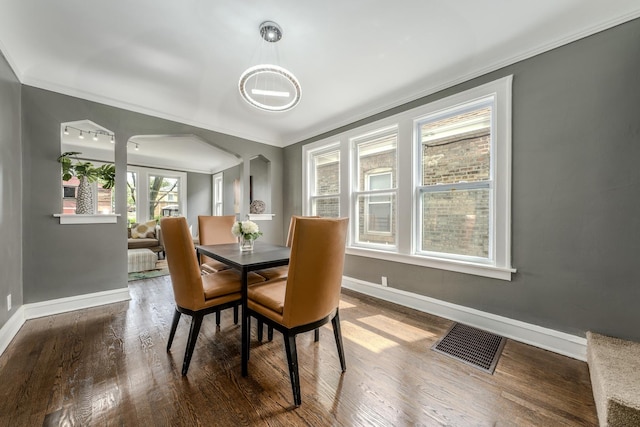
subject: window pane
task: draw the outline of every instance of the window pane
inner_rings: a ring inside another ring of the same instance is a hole
[[[129,224],[137,222],[137,183],[138,177],[137,173],[128,171],[127,174],[127,220]]]
[[[164,216],[177,216],[181,214],[180,209],[180,199],[179,188],[180,178],[166,177],[158,175],[149,175],[149,218],[154,219]]]
[[[339,168],[340,166],[340,152],[336,150],[315,155],[314,155],[312,160],[313,164],[313,170],[315,174],[314,191],[315,196],[339,194],[340,184]]]
[[[397,134],[389,135],[357,144],[358,168],[358,190],[362,191],[368,189],[373,190],[378,188],[370,187],[372,185],[384,185],[379,189],[395,188],[396,166],[396,150]],[[373,178],[376,176],[384,173],[389,175],[384,176]],[[379,180],[374,184],[370,179]],[[385,185],[385,179],[388,180]]]
[[[396,201],[394,193],[388,193],[374,196],[366,195],[358,195],[358,202],[357,241],[360,243],[369,243],[391,245],[396,245],[396,238],[395,221]]]
[[[473,111],[422,124],[420,130],[422,145],[422,185],[429,185],[490,180],[490,141],[491,107],[484,107]]]
[[[422,251],[437,252],[489,258],[489,211],[490,189],[472,189],[452,191],[423,193],[422,244]]]
[[[104,214],[110,214],[114,212],[114,206],[115,202],[114,195],[115,197],[115,192],[113,188],[108,189],[104,189],[102,183],[98,181],[97,186],[97,213]]]
[[[325,198],[312,199],[312,215],[315,215],[323,217],[339,217],[340,211],[339,197],[323,197]]]

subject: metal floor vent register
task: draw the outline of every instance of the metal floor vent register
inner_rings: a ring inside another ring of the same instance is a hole
[[[493,374],[496,365],[506,341],[506,338],[482,330],[458,323],[454,323],[446,335],[433,345],[432,349],[438,352],[452,357],[472,366],[476,367],[488,373]]]

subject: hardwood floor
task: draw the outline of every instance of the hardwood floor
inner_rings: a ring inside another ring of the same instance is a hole
[[[598,425],[586,363],[508,340],[493,376],[430,350],[431,346],[451,326],[451,321],[343,290],[340,315],[348,370],[342,376],[330,324],[322,328],[320,342],[313,342],[313,332],[297,337],[303,406],[294,408],[282,336],[275,332],[273,342],[257,342],[254,321],[248,378],[240,375],[240,325],[233,325],[232,310],[225,310],[219,330],[213,315],[205,318],[187,377],[180,376],[189,323],[183,315],[170,354],[165,349],[174,307],[169,276],[130,283],[131,301],[27,321],[0,359],[0,381],[3,391],[0,401],[0,426],[294,426],[298,425],[319,426],[581,426]]]

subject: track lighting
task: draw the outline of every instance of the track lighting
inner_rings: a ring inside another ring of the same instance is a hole
[[[85,134],[92,136],[93,141],[98,141],[100,136],[104,135],[110,137],[110,142],[115,144],[115,137],[113,133],[107,131],[99,130],[86,130],[74,127],[69,125],[65,125],[63,133],[65,135],[70,135],[70,129],[79,132],[78,139],[85,139]]]

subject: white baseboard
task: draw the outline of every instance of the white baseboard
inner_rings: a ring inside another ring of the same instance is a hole
[[[20,306],[12,316],[3,326],[0,330],[0,355],[3,354],[6,349],[12,340],[21,328],[25,321],[23,306]]]
[[[541,348],[579,360],[586,361],[586,338],[573,335],[485,312],[397,289],[384,286],[344,276],[343,281],[343,287],[374,297],[431,314],[501,335],[511,339]]]
[[[108,304],[130,300],[129,289],[127,288],[118,289],[93,293],[28,304],[24,304],[25,316],[25,320],[63,313]]]
[[[4,352],[11,341],[18,332],[26,320],[88,308],[119,302],[130,300],[129,289],[126,288],[112,290],[93,293],[22,305],[17,309],[15,314],[0,328],[0,355]]]

